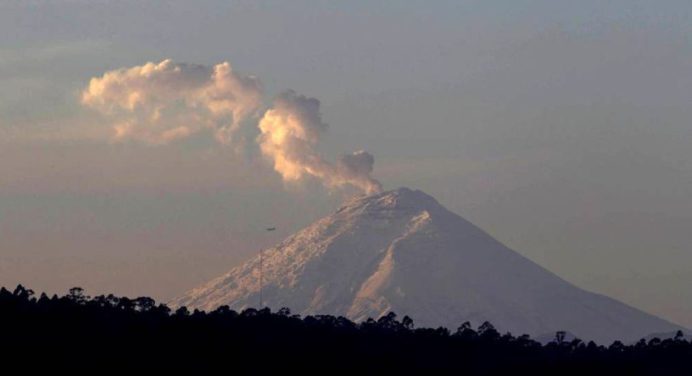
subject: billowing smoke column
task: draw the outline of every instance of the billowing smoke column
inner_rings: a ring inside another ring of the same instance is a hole
[[[303,96],[289,90],[278,96],[274,101],[272,108],[268,109],[260,121],[259,126],[261,133],[258,140],[262,153],[273,160],[275,170],[282,175],[285,181],[297,181],[308,175],[318,177],[327,187],[337,187],[349,184],[360,188],[367,193],[373,193],[381,190],[381,184],[370,176],[373,169],[374,159],[372,155],[364,151],[359,151],[343,157],[336,166],[329,163],[319,156],[315,149],[322,133],[327,129],[327,125],[323,122],[319,110],[320,102],[316,99]]]
[[[102,77],[92,78],[89,85],[82,93],[82,103],[99,111],[114,120],[115,139],[136,139],[145,142],[159,144],[185,137],[205,129],[211,129],[219,142],[230,143],[232,135],[246,118],[256,112],[260,106],[262,97],[259,81],[253,77],[240,75],[233,71],[229,63],[225,62],[211,67],[199,65],[173,63],[170,59],[159,62],[106,72]]]
[[[350,185],[369,193],[381,191],[381,184],[371,176],[375,158],[364,150],[345,155],[335,164],[327,162],[315,150],[327,126],[321,119],[319,100],[300,95],[289,89],[275,98],[272,106],[259,118],[259,112],[262,102],[262,90],[258,79],[252,76],[243,76],[234,71],[227,61],[214,66],[174,63],[170,59],[157,63],[147,63],[143,65],[106,72],[103,76],[93,78],[82,94],[81,103],[98,111],[112,122],[115,140],[131,139],[153,144],[163,144],[207,130],[211,130],[218,141],[227,144],[233,142],[233,134],[244,124],[253,121],[259,128],[260,133],[256,140],[263,155],[272,161],[274,169],[288,182],[295,182],[311,176],[320,179],[327,188],[334,188]]]

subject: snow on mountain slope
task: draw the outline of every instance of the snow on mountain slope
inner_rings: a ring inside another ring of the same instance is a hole
[[[678,326],[607,297],[585,291],[572,285],[508,248],[471,223],[444,208],[433,198],[420,191],[401,188],[352,200],[335,212],[291,236],[264,253],[263,299],[265,305],[275,309],[288,306],[294,313],[343,315],[355,320],[378,317],[391,311],[412,317],[417,326],[445,326],[453,330],[466,320],[474,324],[489,320],[501,331],[510,331],[515,334],[543,335],[564,329],[581,338],[603,342],[635,340],[651,333],[678,330]],[[173,301],[172,305],[209,310],[225,304],[236,310],[259,305],[259,256],[242,265]]]

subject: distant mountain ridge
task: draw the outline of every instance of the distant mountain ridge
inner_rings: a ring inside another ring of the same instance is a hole
[[[670,332],[683,328],[602,295],[585,291],[567,282],[508,248],[474,225],[443,207],[435,199],[421,191],[401,188],[352,200],[333,213],[289,237],[264,253],[263,300],[265,305],[275,309],[288,306],[294,313],[343,315],[356,321],[381,316],[391,311],[412,317],[417,326],[445,326],[453,330],[466,320],[477,325],[487,320],[501,331],[542,337],[563,329],[585,340],[595,340],[603,343],[615,340],[632,341],[653,333]],[[225,304],[236,310],[259,305],[259,256],[244,264],[172,301],[170,305],[209,310]]]

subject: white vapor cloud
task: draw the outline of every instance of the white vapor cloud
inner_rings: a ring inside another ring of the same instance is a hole
[[[161,144],[185,137],[203,130],[212,130],[219,142],[228,143],[242,121],[255,113],[261,104],[261,85],[255,77],[241,75],[233,71],[229,63],[224,62],[211,67],[200,65],[175,63],[169,59],[158,63],[150,62],[140,66],[106,72],[103,76],[92,78],[81,99],[83,104],[96,110],[111,119],[116,139],[133,139],[155,144]]]
[[[298,181],[307,176],[313,176],[319,178],[325,186],[332,188],[347,185],[353,185],[368,193],[374,193],[381,190],[381,184],[370,176],[374,162],[374,157],[363,150],[343,157],[336,166],[324,160],[317,152],[315,148],[327,126],[322,120],[319,108],[319,100],[300,95],[290,90],[281,94],[275,99],[272,107],[266,111],[259,123],[260,134],[258,140],[262,153],[273,161],[274,169],[287,181]]]
[[[275,170],[289,183],[309,177],[319,178],[327,188],[337,188],[349,185],[368,193],[381,191],[381,184],[371,176],[375,158],[364,150],[344,155],[335,165],[323,159],[316,150],[321,137],[328,127],[322,120],[319,101],[288,90],[276,97],[272,106],[266,110],[257,123],[257,117],[262,101],[262,90],[258,79],[252,76],[243,76],[233,71],[229,63],[225,62],[211,67],[200,65],[175,63],[169,59],[158,63],[150,62],[140,66],[109,71],[99,77],[92,78],[88,86],[82,93],[82,104],[96,110],[112,123],[116,140],[132,139],[153,144],[164,144],[204,130],[212,130],[217,140],[225,144],[232,142],[233,135],[245,120],[253,118],[261,133],[256,139],[262,154],[272,162]]]

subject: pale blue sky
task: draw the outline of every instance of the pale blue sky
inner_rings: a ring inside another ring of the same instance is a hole
[[[24,283],[37,290],[62,291],[79,284],[92,293],[113,292],[167,299],[230,268],[253,253],[334,209],[342,198],[313,183],[288,189],[251,149],[243,159],[204,136],[164,146],[111,142],[107,126],[79,105],[79,94],[91,78],[109,70],[165,59],[210,65],[228,60],[238,71],[259,76],[269,97],[287,88],[321,99],[323,118],[331,126],[321,148],[328,159],[362,147],[375,155],[375,174],[388,189],[404,185],[424,190],[527,257],[582,287],[609,295],[682,324],[692,327],[692,132],[692,5],[687,1],[512,1],[340,2],[156,2],[104,1],[0,2],[0,285]],[[269,223],[279,226],[275,234],[264,235],[260,230]]]

